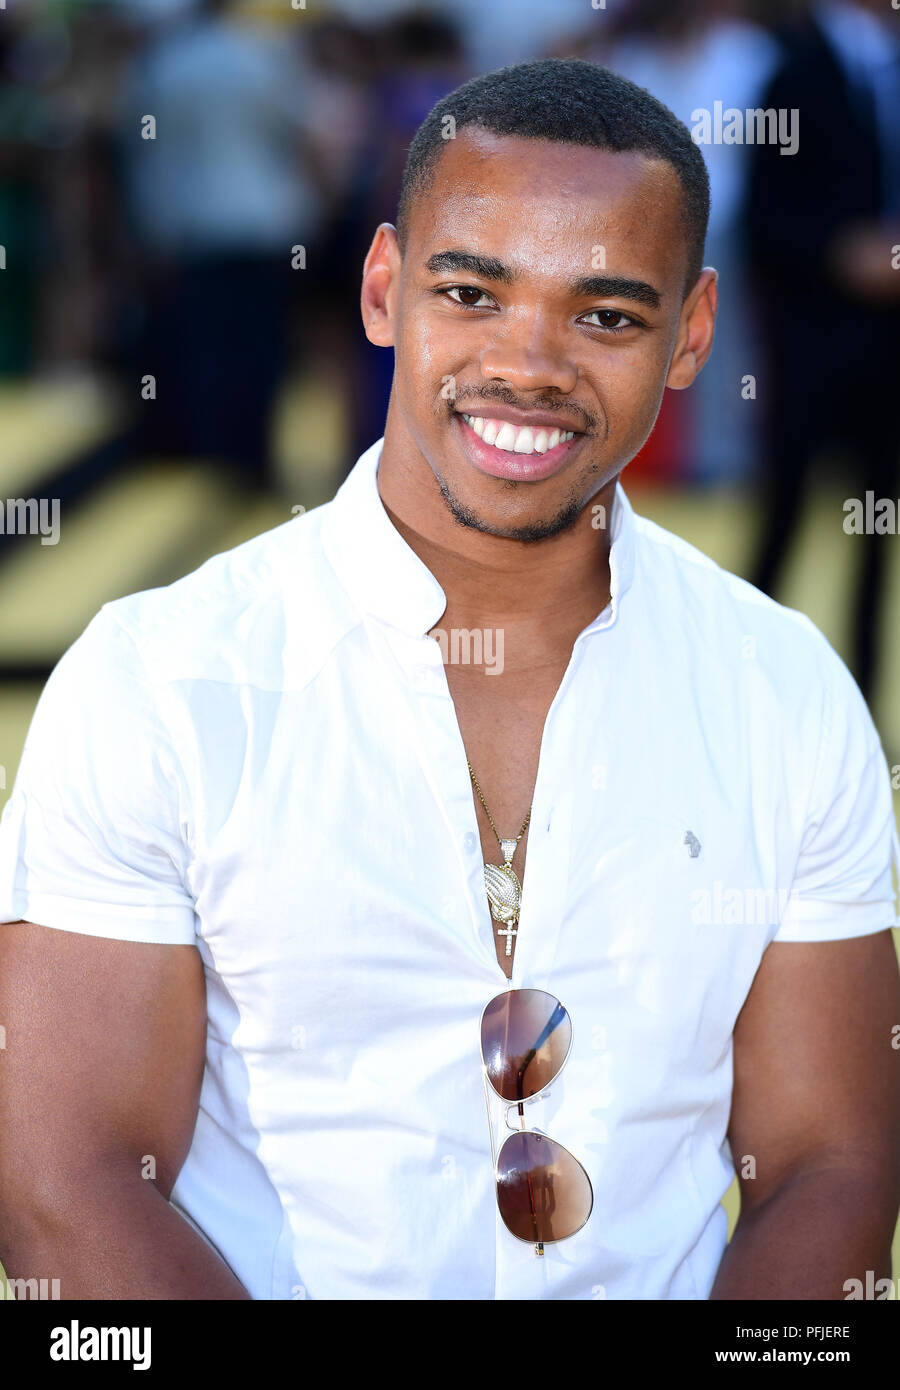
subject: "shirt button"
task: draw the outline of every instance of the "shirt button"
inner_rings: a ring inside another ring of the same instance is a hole
[[[470,853],[474,852],[476,845],[476,836],[472,831],[466,833],[464,840],[464,847],[466,852]]]

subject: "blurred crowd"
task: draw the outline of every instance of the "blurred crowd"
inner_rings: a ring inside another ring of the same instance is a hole
[[[346,466],[383,431],[392,355],[368,345],[358,323],[361,263],[377,222],[394,218],[400,176],[411,135],[435,101],[470,75],[542,54],[581,56],[605,64],[649,88],[693,128],[698,110],[768,108],[800,112],[797,150],[725,139],[702,144],[712,183],[712,213],[706,259],[720,270],[720,317],[713,358],[691,392],[668,393],[656,431],[629,474],[697,483],[756,482],[768,509],[754,581],[773,592],[816,461],[834,452],[848,459],[854,494],[899,495],[897,414],[900,266],[889,252],[900,236],[900,13],[882,0],[692,0],[435,0],[415,5],[394,0],[14,0],[0,10],[0,237],[5,257],[0,304],[0,375],[11,379],[87,368],[134,380],[162,373],[168,385],[155,410],[140,413],[135,448],[159,456],[212,455],[263,486],[268,475],[272,400],[285,373],[329,363],[342,391],[350,445]],[[868,545],[860,584],[857,671],[864,686],[870,677],[886,547]]]

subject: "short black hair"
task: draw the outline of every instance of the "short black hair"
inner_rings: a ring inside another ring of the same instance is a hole
[[[454,134],[468,126],[478,126],[494,134],[588,146],[620,152],[637,152],[667,161],[676,171],[682,187],[682,219],[688,244],[687,294],[702,269],[710,202],[709,179],[704,159],[687,126],[653,95],[626,78],[590,61],[549,58],[504,67],[466,82],[436,103],[411,141],[402,181],[396,223],[401,250],[406,239],[413,202],[431,185],[437,161],[446,144],[447,117],[452,117]]]

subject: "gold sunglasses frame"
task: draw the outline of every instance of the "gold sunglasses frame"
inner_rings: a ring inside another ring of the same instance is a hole
[[[497,1151],[494,1140],[494,1121],[490,1105],[490,1093],[500,1101],[503,1108],[506,1127],[514,1134],[532,1133],[547,1139],[553,1138],[538,1128],[526,1129],[524,1111],[525,1105],[543,1099],[549,1095],[550,1087],[558,1081],[571,1053],[574,1037],[574,1026],[569,1012],[557,997],[547,990],[531,990],[542,993],[555,1000],[557,1005],[564,1010],[570,1026],[570,1035],[567,1050],[558,1070],[547,1088],[520,1101],[508,1102],[495,1088],[489,1077],[482,1044],[484,1016],[496,1001],[514,993],[527,991],[521,987],[514,987],[496,994],[486,1003],[482,1012],[479,1028],[479,1039],[482,1061],[482,1074],[495,1184],[495,1200],[499,1201],[499,1160],[509,1136],[503,1142]],[[569,1239],[586,1225],[593,1210],[593,1189],[589,1175],[579,1159],[557,1140],[552,1140],[582,1169],[590,1192],[591,1202],[586,1218],[577,1229],[561,1239]],[[514,1238],[526,1244],[534,1244],[536,1257],[544,1257],[544,1244],[557,1242],[533,1242],[514,1234],[504,1222],[504,1226]],[[517,1110],[520,1125],[510,1124],[509,1114],[511,1110]]]

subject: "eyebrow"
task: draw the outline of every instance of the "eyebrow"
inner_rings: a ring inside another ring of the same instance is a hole
[[[569,282],[568,289],[572,297],[619,298],[633,301],[654,309],[660,308],[662,296],[656,288],[647,282],[626,277],[597,275],[578,278]],[[446,272],[468,272],[483,279],[510,285],[519,277],[514,270],[499,259],[461,250],[444,250],[429,257],[425,264],[428,272],[435,274]]]
[[[659,309],[661,302],[661,294],[657,289],[647,282],[626,277],[589,276],[580,278],[570,283],[569,287],[570,293],[577,297],[622,298],[642,304],[653,309]]]
[[[432,255],[426,262],[426,269],[431,273],[462,271],[474,274],[481,278],[511,285],[516,277],[512,269],[496,258],[459,250],[446,250]]]

